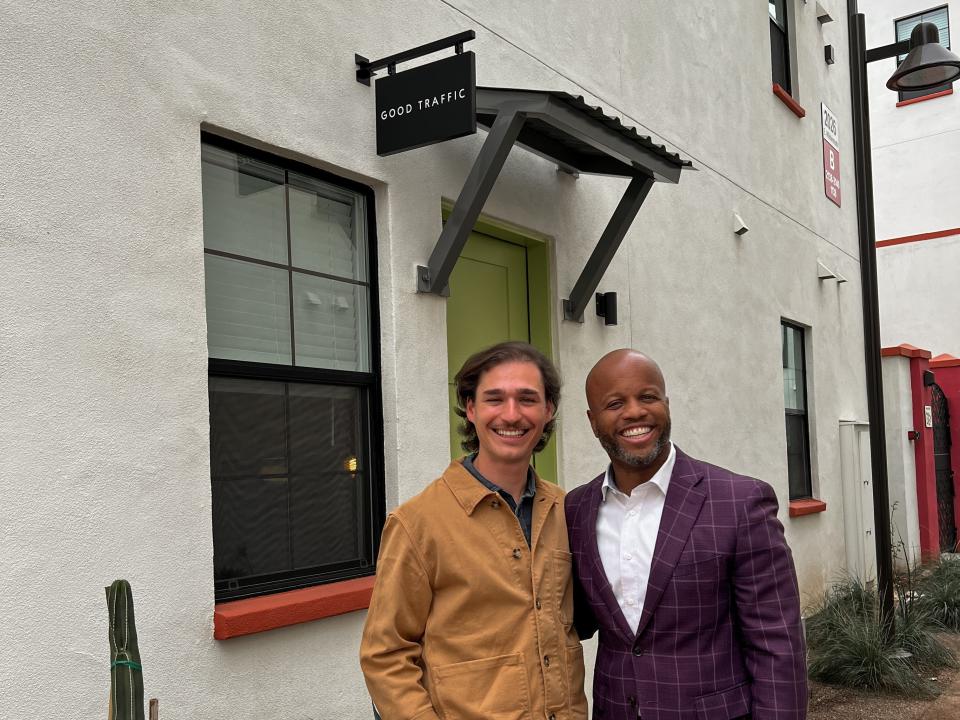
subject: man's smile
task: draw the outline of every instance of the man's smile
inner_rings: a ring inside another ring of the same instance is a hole
[[[521,437],[527,433],[529,429],[521,428],[493,428],[493,432],[502,437],[509,438],[517,438]]]
[[[631,425],[617,432],[620,437],[629,442],[634,443],[643,443],[648,440],[655,430],[655,426],[649,425]]]

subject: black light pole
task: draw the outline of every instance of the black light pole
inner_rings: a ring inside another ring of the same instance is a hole
[[[864,334],[864,346],[870,439],[878,586],[882,623],[890,638],[894,631],[893,569],[884,420],[876,261],[876,247],[867,76],[867,63],[910,53],[887,83],[890,90],[919,90],[928,89],[960,77],[960,59],[940,46],[937,28],[929,23],[921,23],[913,31],[910,40],[866,50],[864,15],[857,11],[857,0],[848,0],[850,61],[855,166]]]

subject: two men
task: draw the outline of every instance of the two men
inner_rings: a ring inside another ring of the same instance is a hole
[[[654,361],[632,350],[617,350],[603,357],[588,375],[586,386],[591,428],[610,458],[608,471],[566,495],[566,510],[578,589],[576,622],[581,638],[600,632],[593,693],[595,716],[611,720],[665,720],[738,718],[800,720],[805,717],[807,697],[804,643],[795,570],[777,515],[777,498],[767,484],[694,459],[671,445],[669,404],[662,373]]]
[[[538,478],[529,465],[532,455],[549,440],[560,395],[560,380],[551,363],[530,345],[504,342],[470,357],[456,377],[458,412],[463,418],[464,447],[473,454],[454,462],[424,491],[388,515],[382,537],[377,577],[361,645],[361,664],[373,702],[385,720],[586,720],[582,647],[573,628],[573,596],[570,555],[561,489]]]
[[[471,357],[457,376],[457,395],[469,457],[451,464],[440,479],[387,517],[378,564],[378,575],[361,648],[361,662],[370,693],[384,717],[420,720],[585,720],[581,638],[601,632],[594,681],[594,717],[615,720],[668,720],[738,718],[803,720],[806,706],[805,654],[795,573],[772,489],[766,484],[693,459],[671,445],[669,404],[659,366],[631,349],[612,352],[600,360],[587,378],[588,415],[594,432],[612,462],[605,473],[566,496],[564,514],[562,491],[534,476],[529,459],[548,440],[560,396],[558,374],[544,357],[527,345],[506,342]],[[576,583],[571,583],[570,550],[573,554]]]

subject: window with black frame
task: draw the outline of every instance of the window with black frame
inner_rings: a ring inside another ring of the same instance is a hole
[[[770,30],[772,77],[773,83],[780,85],[788,94],[792,94],[791,72],[790,65],[790,49],[786,0],[768,0]]]
[[[812,497],[810,464],[807,391],[806,388],[805,343],[804,329],[782,320],[782,352],[789,491],[791,500]]]
[[[209,383],[211,467],[215,592],[217,600],[228,600],[372,574],[383,515],[382,450],[372,191],[367,187],[206,134],[201,147]]]
[[[948,6],[942,6],[895,21],[895,29],[896,41],[908,40],[914,28],[921,22],[931,23],[937,26],[939,33],[940,43],[945,49],[950,49],[949,21]],[[924,90],[899,91],[899,97],[900,101],[926,96],[952,89],[952,82],[947,82],[939,86]],[[898,56],[896,62],[897,68],[906,57],[906,53]]]

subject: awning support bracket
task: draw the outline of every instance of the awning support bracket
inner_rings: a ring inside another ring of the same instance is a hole
[[[525,114],[509,109],[503,109],[497,116],[450,214],[426,266],[417,266],[417,291],[421,293],[432,293],[449,297],[448,281],[456,263],[526,119]]]
[[[594,297],[595,292],[602,278],[654,183],[654,178],[647,176],[638,176],[632,179],[572,290],[569,298],[562,301],[564,319],[582,323],[585,310]]]

